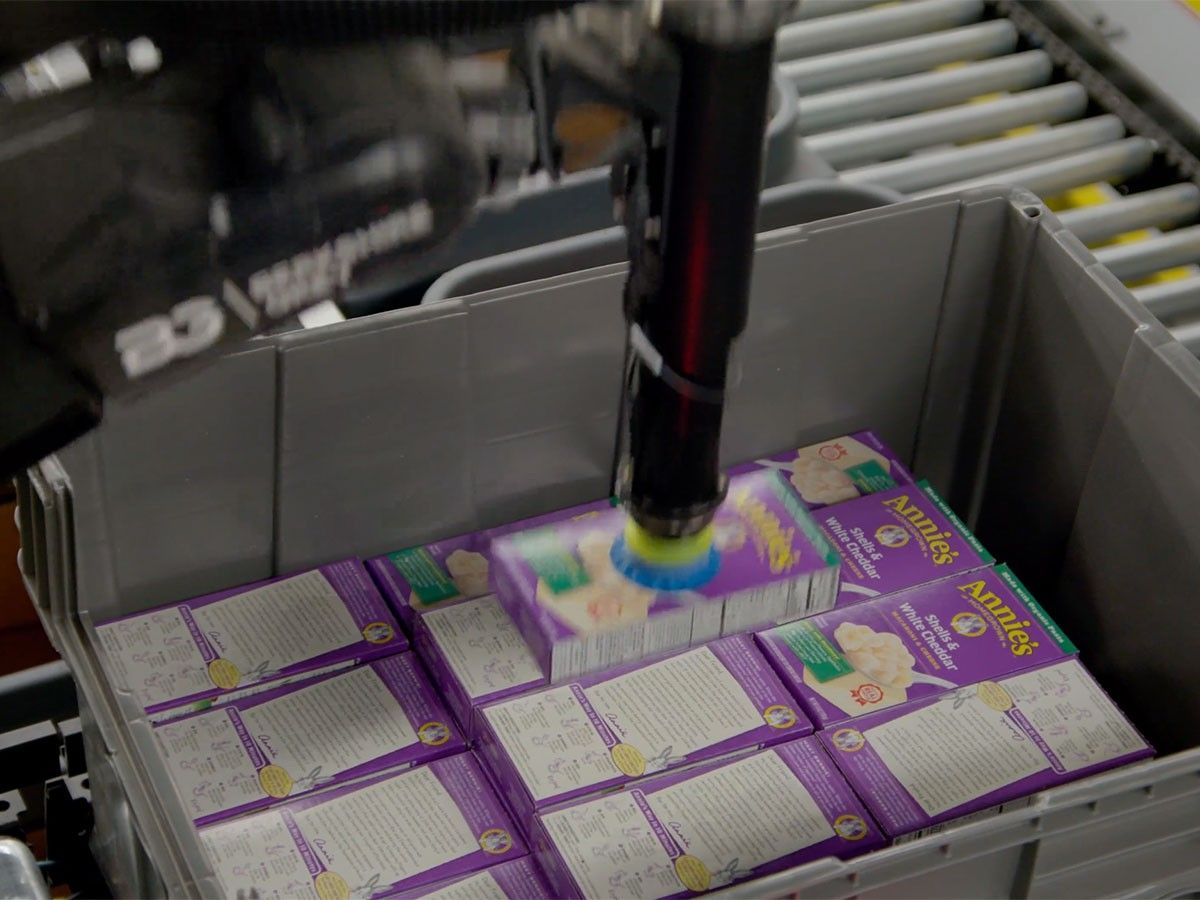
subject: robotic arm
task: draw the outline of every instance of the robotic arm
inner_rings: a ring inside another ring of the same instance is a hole
[[[630,6],[580,5],[531,27],[526,61],[535,115],[493,69],[453,64],[442,50],[455,31],[449,11],[480,4],[423,4],[368,4],[377,21],[358,22],[359,8],[330,7],[326,30],[286,18],[290,4],[67,5],[81,17],[111,11],[122,35],[74,44],[97,77],[70,90],[21,99],[19,71],[0,79],[10,98],[0,109],[0,268],[0,357],[10,369],[0,409],[0,465],[11,472],[68,442],[98,421],[103,399],[150,389],[193,359],[269,328],[308,305],[334,297],[350,283],[410,262],[455,231],[484,191],[503,190],[505,177],[537,165],[555,169],[554,116],[568,84],[630,111],[639,127],[612,173],[616,209],[628,232],[631,266],[624,304],[629,333],[616,481],[634,519],[649,535],[677,539],[701,532],[724,495],[718,448],[730,349],[745,323],[775,29],[791,4],[774,0],[662,0]],[[6,33],[30,41],[70,37],[47,29],[104,27],[60,14],[50,22],[16,23]],[[163,49],[162,71],[144,73],[130,54],[140,24]],[[442,26],[441,42],[356,40],[394,27],[407,37]],[[545,4],[497,4],[509,21],[549,9]],[[232,28],[248,8],[263,31]],[[174,8],[180,20],[159,21]],[[279,41],[264,47],[259,32]]]

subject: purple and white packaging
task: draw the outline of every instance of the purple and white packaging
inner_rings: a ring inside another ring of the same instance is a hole
[[[493,545],[498,598],[521,632],[551,683],[772,623],[787,621],[831,607],[836,589],[838,559],[791,488],[775,471],[756,471],[732,478],[726,500],[714,515],[714,544],[721,560],[715,576],[691,590],[653,590],[629,580],[615,569],[610,550],[626,526],[626,513],[620,509],[606,510],[589,519],[560,522],[498,538]]]
[[[914,485],[904,485],[814,512],[819,528],[841,557],[841,581],[837,601],[839,605],[896,592],[992,564],[994,559],[927,482],[921,481]]]
[[[761,650],[819,729],[879,710],[1064,658],[1078,651],[1006,565],[978,570],[872,600],[843,606],[813,617],[774,628],[756,635]]]
[[[518,821],[526,821],[537,810],[604,790],[622,787],[643,776],[811,734],[813,725],[795,709],[794,700],[747,634],[722,639],[649,663],[640,663],[480,708],[475,731],[479,752]]]
[[[491,546],[494,539],[506,534],[566,519],[586,516],[612,506],[612,500],[601,500],[548,513],[485,530],[455,536],[427,544],[403,549],[368,559],[364,563],[410,636],[417,618],[426,611],[451,601],[479,597],[494,592]]]
[[[527,856],[487,868],[473,874],[437,883],[415,891],[407,891],[394,895],[395,900],[473,900],[555,900],[533,857]]]
[[[278,684],[342,668],[404,650],[408,643],[359,559],[348,559],[296,574],[274,578],[103,622],[95,628],[105,652],[101,654],[116,685],[131,692],[154,722],[250,694],[246,687],[267,683]]]
[[[413,636],[414,647],[428,668],[432,678],[469,740],[474,738],[474,711],[476,707],[528,692],[546,684],[547,680],[523,637],[494,594],[443,605],[417,616]]]
[[[884,840],[860,799],[840,775],[814,737],[809,737],[740,757],[656,778],[623,792],[596,797],[540,814],[535,821],[533,841],[540,865],[557,898],[633,897],[652,900],[685,897],[776,872],[824,857],[851,858],[880,846]]]
[[[377,777],[334,788],[200,830],[199,835],[226,896],[281,898],[381,897],[466,874],[525,855],[527,848],[472,755],[465,752],[401,772]]]
[[[1072,658],[875,713],[819,735],[848,781],[865,801],[884,832],[891,838],[914,837],[942,830],[944,824],[991,815],[997,808],[1031,804],[1035,792],[1154,755],[1153,750],[1076,658]]]
[[[282,799],[380,772],[410,767],[465,750],[465,741],[412,653],[401,653],[360,666],[257,693],[253,696],[157,725],[155,732],[169,772],[186,809],[199,826],[274,804]]]
[[[739,474],[761,468],[770,468],[782,471],[808,508],[814,510],[914,482],[913,476],[891,449],[872,431],[861,431],[752,461],[732,468],[729,474]]]

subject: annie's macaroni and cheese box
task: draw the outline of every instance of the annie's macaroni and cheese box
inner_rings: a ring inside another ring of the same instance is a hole
[[[482,596],[494,591],[491,546],[494,539],[508,533],[589,514],[612,507],[612,500],[601,500],[549,513],[485,530],[455,536],[423,545],[406,548],[366,560],[366,566],[409,634],[413,633],[416,618],[426,611],[451,601]]]
[[[533,857],[527,856],[487,868],[472,874],[455,878],[412,891],[404,891],[392,896],[397,900],[493,900],[555,900]]]
[[[471,873],[525,855],[525,845],[471,753],[462,753],[398,773],[385,775],[334,788],[200,830],[200,838],[226,896],[308,898],[319,900],[334,897],[377,898]]]
[[[875,711],[1075,654],[1076,649],[1006,565],[974,571],[887,596],[842,607],[757,634],[760,647],[818,729]]]
[[[814,737],[808,737],[740,757],[658,777],[626,791],[603,795],[540,814],[535,821],[533,841],[538,860],[557,898],[636,897],[645,900],[688,897],[829,856],[849,858],[879,847],[884,840],[864,805],[834,767]]]
[[[101,623],[95,628],[104,651],[101,655],[116,685],[132,693],[154,722],[245,695],[247,686],[287,681],[345,667],[407,649],[407,642],[360,560],[348,559],[296,574],[266,580]]]
[[[655,662],[633,665],[480,708],[476,732],[480,753],[518,820],[525,822],[534,811],[599,791],[619,787],[643,776],[727,754],[810,734],[813,728],[747,634],[721,639]]]
[[[841,581],[837,601],[839,605],[891,593],[992,564],[995,560],[926,481],[904,485],[821,510],[813,514],[822,532],[842,558]]]
[[[413,635],[414,648],[421,657],[468,739],[474,736],[474,710],[479,706],[531,691],[546,684],[547,679],[525,640],[494,595],[442,605],[417,617]]]
[[[158,725],[154,731],[172,779],[190,816],[200,826],[316,790],[379,772],[408,767],[465,750],[465,742],[413,654],[404,652],[349,669],[280,687]]]
[[[527,641],[542,670],[552,682],[776,622],[787,621],[831,607],[836,589],[838,559],[791,488],[774,471],[756,471],[732,478],[725,502],[717,510],[713,522],[718,563],[715,576],[690,590],[654,590],[628,579],[614,567],[611,551],[626,525],[624,510],[608,509],[590,518],[560,522],[498,538],[493,545],[498,598]]]
[[[782,472],[811,511],[914,482],[913,476],[891,449],[872,431],[861,431],[755,460],[732,468],[731,475],[762,468],[772,468]]]
[[[930,833],[945,824],[989,814],[998,806],[1032,802],[1028,797],[1038,791],[1154,755],[1153,750],[1076,658],[1072,658],[881,711],[818,734],[844,775],[859,794],[884,832],[892,838]]]

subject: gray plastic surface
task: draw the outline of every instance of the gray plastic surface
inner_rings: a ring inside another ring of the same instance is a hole
[[[995,136],[1007,130],[1032,124],[1059,122],[1076,118],[1083,114],[1089,102],[1086,90],[1076,82],[1066,82],[1002,97],[985,102],[972,103],[834,130],[805,138],[804,143],[815,153],[832,165],[841,168],[851,164],[893,159],[923,147]]]
[[[1200,263],[1200,224],[1175,230],[1140,241],[1103,248],[1096,252],[1096,256],[1118,277],[1127,280],[1146,276],[1160,270],[1182,265]]]
[[[1121,139],[1126,131],[1117,116],[1105,115],[1056,126],[1016,137],[1004,137],[943,150],[932,150],[902,159],[846,170],[840,173],[839,178],[851,183],[884,185],[900,191],[916,191],[1048,158]]]
[[[991,184],[1005,184],[1023,187],[1040,195],[1051,196],[1073,188],[1099,181],[1119,182],[1141,173],[1149,166],[1154,154],[1154,144],[1142,137],[1129,137],[1105,145],[965,180],[943,185],[916,195],[922,196],[946,192],[955,193]]]
[[[868,9],[827,16],[783,26],[776,35],[776,52],[779,59],[786,60],[901,38],[965,24],[978,20],[984,12],[983,0],[916,0],[910,3],[890,5],[882,9]]]
[[[424,304],[581,270],[626,261],[627,241],[623,227],[612,228],[464,264],[446,273],[430,286],[422,300]],[[876,208],[903,199],[897,191],[877,185],[850,185],[840,181],[811,179],[765,189],[761,194],[758,221],[759,231],[766,231]]]
[[[31,850],[21,841],[14,837],[0,836],[0,898],[15,900],[49,900],[50,892]]]
[[[982,59],[1011,52],[1016,48],[1018,34],[1014,26],[1005,20],[994,20],[941,32],[936,32],[870,46],[792,60],[780,64],[780,74],[792,81],[800,96],[871,79],[893,77],[921,72],[939,65],[968,60]]]
[[[1176,316],[1181,314],[1200,313],[1200,275],[1155,283],[1134,289],[1134,296],[1143,302],[1150,311],[1160,318]]]
[[[1041,51],[1034,50],[956,67],[843,87],[799,99],[798,129],[803,134],[812,134],[874,119],[885,119],[964,102],[974,97],[991,93],[1023,90],[1042,86],[1049,82],[1053,67],[1049,57]]]
[[[913,202],[760,235],[749,326],[737,354],[742,377],[731,393],[723,455],[727,463],[845,430],[872,426],[961,510],[996,555],[1009,562],[1082,646],[1085,658],[1165,754],[1159,759],[1042,793],[1030,807],[850,861],[823,860],[732,889],[735,896],[1040,896],[1143,895],[1200,889],[1200,862],[1191,851],[1200,824],[1199,632],[1177,625],[1190,620],[1200,579],[1200,493],[1194,472],[1200,432],[1200,366],[1029,193],[986,190]],[[272,465],[239,469],[247,496],[272,498],[268,529],[273,567],[280,570],[356,553],[365,554],[598,496],[606,489],[621,355],[620,264],[280,338],[255,350],[268,357]],[[247,579],[247,550],[208,533],[229,514],[228,493],[206,474],[212,453],[246,449],[248,423],[240,418],[189,449],[178,439],[155,463],[146,491],[203,476],[216,504],[184,506],[169,524],[175,540],[199,542],[204,554],[166,566],[149,554],[109,549],[118,590],[92,579],[105,570],[77,556],[77,605],[60,637],[88,708],[84,733],[105,769],[95,842],[121,895],[220,896],[137,705],[103,676],[91,623],[213,587],[216,555],[226,555],[229,584]],[[90,529],[130,496],[105,485],[110,468],[127,483],[137,460],[111,457],[140,431],[166,441],[167,425],[121,415],[107,420],[90,448],[61,458],[73,494],[76,549],[103,547]],[[185,423],[230,403],[182,383],[166,418]],[[235,357],[215,363],[209,373],[250,365]],[[142,535],[126,517],[119,541]],[[229,386],[227,375],[209,374],[210,386]]]
[[[1198,595],[1195,569],[1200,556],[1200,531],[1194,518],[1200,506],[1200,380],[1196,379],[1197,359],[1175,341],[1165,339],[1160,329],[1145,329],[1137,334],[1100,429],[1060,575],[1059,597],[1079,598],[1054,612],[1085,651],[1085,659],[1125,707],[1144,713],[1147,736],[1166,749],[1200,744],[1200,700],[1193,686],[1200,682],[1200,653],[1195,652],[1194,619],[1180,621],[1181,612],[1193,606]],[[1192,652],[1169,652],[1169,664],[1146,664],[1147,660],[1163,659],[1164,636],[1178,637],[1185,630],[1192,632]],[[1189,705],[1192,715],[1182,714],[1177,699]]]
[[[1151,226],[1171,226],[1194,220],[1200,213],[1200,186],[1187,182],[1116,198],[1109,202],[1069,210],[1060,214],[1061,221],[1085,243],[1090,244],[1109,239],[1119,234]]]

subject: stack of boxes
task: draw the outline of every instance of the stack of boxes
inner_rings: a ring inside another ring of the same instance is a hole
[[[653,590],[624,579],[611,560],[625,517],[607,500],[371,559],[351,560],[98,625],[109,671],[152,718],[170,775],[226,890],[268,896],[685,897],[831,855],[845,858],[1026,801],[1032,792],[1153,753],[1074,656],[1076,649],[1007,567],[996,564],[931,487],[916,480],[875,434],[861,432],[738,466],[713,524],[719,563],[715,576],[689,589]]]

